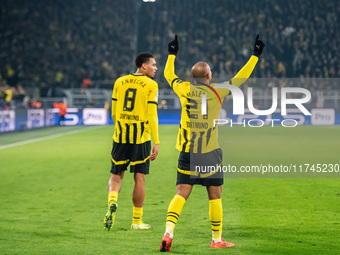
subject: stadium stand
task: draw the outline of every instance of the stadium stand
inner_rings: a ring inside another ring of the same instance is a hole
[[[211,1],[198,0],[184,1],[178,0],[144,3],[140,0],[111,1],[107,0],[73,0],[65,1],[59,0],[46,2],[42,0],[31,1],[25,0],[2,0],[0,12],[0,83],[2,90],[8,85],[13,89],[13,97],[24,105],[25,95],[30,88],[35,94],[29,93],[29,97],[65,97],[65,89],[73,89],[80,88],[84,85],[89,88],[110,88],[117,77],[134,71],[133,59],[137,52],[148,51],[153,53],[158,62],[158,73],[155,78],[162,89],[167,87],[162,73],[167,56],[166,45],[175,33],[179,35],[183,49],[178,57],[176,72],[180,77],[189,78],[188,66],[200,60],[207,61],[211,66],[215,77],[229,77],[237,72],[244,64],[251,53],[253,38],[258,31],[267,44],[261,61],[254,73],[254,77],[266,78],[277,77],[295,77],[340,78],[340,33],[339,20],[340,6],[337,0],[272,1],[268,0],[248,1],[244,0],[230,1],[217,0]],[[333,90],[339,88],[337,83],[324,86],[315,85],[319,89]],[[0,97],[4,98],[5,93],[0,93]]]

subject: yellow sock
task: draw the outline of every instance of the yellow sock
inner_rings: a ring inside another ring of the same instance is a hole
[[[137,224],[137,225],[141,224],[141,220],[143,213],[143,207],[133,207],[133,224]]]
[[[186,201],[183,197],[179,195],[175,195],[171,202],[170,203],[168,208],[166,224],[166,232],[170,232],[172,236],[173,234],[173,232],[176,225],[179,217],[181,213],[183,207]]]
[[[118,193],[115,191],[111,191],[110,193],[109,191],[108,198],[108,206],[113,203],[117,203],[118,197]]]
[[[212,200],[209,200],[209,215],[211,223],[212,229],[212,239],[216,240],[217,241],[221,241],[222,227],[222,221],[223,215],[222,204],[221,199],[216,199]]]

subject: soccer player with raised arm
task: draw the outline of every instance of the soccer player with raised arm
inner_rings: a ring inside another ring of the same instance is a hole
[[[222,239],[222,216],[223,214],[221,196],[223,181],[223,171],[196,171],[195,166],[221,166],[222,162],[222,152],[219,146],[217,136],[217,126],[214,125],[214,119],[218,119],[224,97],[231,92],[226,88],[221,88],[215,84],[210,84],[212,76],[209,64],[202,62],[198,62],[192,67],[191,72],[194,82],[192,83],[180,80],[175,73],[174,62],[179,48],[177,34],[175,40],[171,41],[168,46],[169,54],[165,68],[164,73],[166,79],[174,91],[180,98],[182,110],[180,123],[176,146],[180,153],[178,161],[176,190],[176,194],[170,203],[168,208],[165,233],[160,245],[160,251],[171,251],[171,246],[174,234],[174,230],[183,207],[192,191],[193,185],[202,185],[206,187],[209,200],[209,215],[211,223],[212,233],[212,237],[211,248],[222,248],[233,247],[235,244],[227,242]],[[228,83],[235,86],[240,86],[251,74],[256,65],[265,45],[257,36],[255,42],[253,54],[245,65]]]
[[[136,57],[135,62],[137,69],[136,73],[131,74],[118,78],[114,85],[112,97],[112,116],[115,126],[111,156],[111,177],[109,181],[108,207],[108,211],[104,219],[104,228],[109,231],[113,226],[118,205],[118,195],[121,189],[121,183],[128,166],[130,165],[130,172],[134,173],[134,179],[135,183],[133,193],[133,215],[131,229],[149,229],[151,225],[143,223],[142,219],[143,211],[143,205],[145,193],[145,175],[149,173],[150,160],[155,160],[158,154],[159,142],[157,109],[158,99],[158,84],[152,79],[155,75],[157,68],[155,59],[150,53],[141,53]],[[153,139],[154,145],[150,156],[151,144],[151,134]]]

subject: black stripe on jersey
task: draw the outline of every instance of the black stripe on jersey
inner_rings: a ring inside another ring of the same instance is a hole
[[[137,142],[137,123],[133,123],[133,129],[134,127],[133,134],[133,144],[136,144]]]
[[[148,103],[150,103],[158,105],[158,103],[153,101],[148,101]]]
[[[194,144],[196,137],[196,133],[195,132],[191,132],[192,134],[192,136],[190,142],[190,152],[193,153],[195,142]]]
[[[144,122],[141,122],[141,138],[143,136],[144,128]]]
[[[130,135],[130,125],[126,123],[125,126],[126,124],[126,143],[130,143],[129,137]]]
[[[198,153],[202,153],[202,146],[203,140],[203,136],[205,132],[203,131],[204,132],[200,132],[200,136],[198,140],[197,154]]]
[[[178,78],[176,78],[172,81],[170,86],[172,87],[174,82],[180,79]]]
[[[211,221],[211,223],[220,223],[222,221]]]
[[[117,120],[119,131],[119,143],[122,143],[122,132],[121,123],[118,121]]]
[[[207,133],[206,146],[208,146],[209,141],[211,137],[212,128],[210,128]]]
[[[117,99],[113,98],[112,99],[113,101],[117,101]]]
[[[181,138],[180,133],[178,133],[178,137],[177,138],[179,145],[181,145]],[[181,130],[181,124],[179,124],[179,130]]]
[[[185,129],[183,129],[183,136],[185,140],[185,142],[184,142],[182,147],[182,151],[185,152],[185,149],[188,142],[187,134],[187,130]]]

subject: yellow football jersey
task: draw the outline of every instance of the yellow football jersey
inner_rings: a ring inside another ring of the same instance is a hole
[[[115,108],[112,109],[113,113],[111,114],[115,115],[115,131],[113,136],[114,142],[121,143],[140,144],[151,140],[150,129],[148,118],[148,104],[158,104],[158,84],[150,78],[142,74],[136,73],[120,77],[116,81],[113,89],[112,100],[116,101]],[[155,141],[155,137],[153,137],[156,144],[159,141]]]
[[[229,89],[215,89],[214,84],[210,85],[204,84],[196,84],[194,85],[189,82],[184,82],[178,79],[172,83],[172,88],[179,97],[181,102],[182,109],[180,126],[177,138],[176,148],[180,151],[194,153],[206,153],[219,148],[217,126],[214,126],[214,120],[217,119],[222,106],[223,98],[229,93]]]
[[[215,88],[215,84],[204,84],[198,82],[194,85],[189,82],[181,81],[175,74],[174,67],[175,55],[169,55],[164,72],[165,77],[174,91],[180,98],[182,108],[181,115],[181,120],[177,139],[176,148],[180,151],[194,153],[206,153],[219,148],[218,139],[218,126],[214,124],[214,120],[217,119],[222,106],[223,100],[230,91],[225,88]],[[240,70],[236,76],[229,81],[229,84],[239,86],[249,77],[255,66],[258,60],[258,57],[252,56],[245,66]]]

